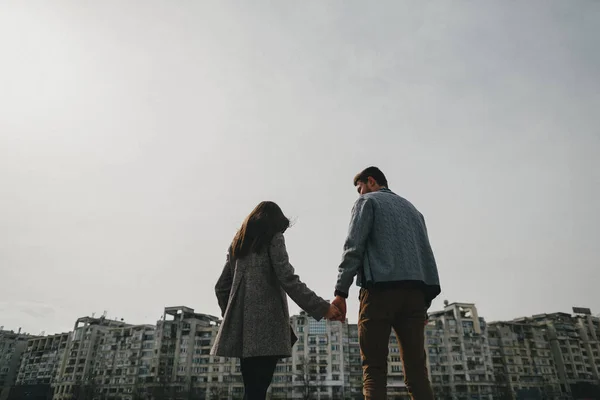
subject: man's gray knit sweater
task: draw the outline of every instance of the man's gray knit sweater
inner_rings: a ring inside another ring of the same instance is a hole
[[[401,282],[415,282],[423,285],[428,304],[441,292],[436,262],[431,248],[423,215],[407,200],[397,195],[387,188],[360,196],[354,205],[348,235],[344,247],[343,259],[339,267],[339,273],[335,293],[346,297],[356,274],[359,287],[368,287],[372,285]]]

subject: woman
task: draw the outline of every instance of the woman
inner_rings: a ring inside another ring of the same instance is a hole
[[[259,204],[245,220],[232,241],[224,268],[215,288],[223,319],[210,355],[240,358],[245,391],[244,400],[263,400],[270,385],[278,360],[291,356],[291,348],[296,338],[290,326],[286,294],[313,318],[319,320],[323,318],[334,319],[340,318],[341,313],[338,309],[317,295],[302,283],[289,262],[283,234],[291,224],[277,204],[267,201]]]

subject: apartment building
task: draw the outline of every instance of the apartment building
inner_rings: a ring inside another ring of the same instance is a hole
[[[210,356],[210,350],[221,321],[216,317],[204,314],[195,313],[192,308],[181,306],[165,308],[163,318],[157,323],[156,332],[156,353],[154,378],[152,386],[149,390],[153,391],[157,397],[163,396],[167,393],[173,398],[186,398],[186,396],[207,397],[218,398],[217,393],[221,397],[224,390],[234,391],[231,376],[232,370],[235,371],[236,365],[234,360]]]
[[[20,364],[10,399],[20,399],[35,389],[42,396],[51,386],[56,400],[80,398],[133,400],[138,398],[167,399],[242,399],[243,389],[239,360],[212,356],[210,352],[220,325],[218,317],[195,312],[191,307],[165,307],[162,318],[155,325],[132,325],[104,318],[78,318],[72,333],[20,339],[18,334],[4,332],[0,339],[0,352],[5,377],[10,369],[5,362]],[[496,398],[559,399],[577,397],[589,385],[597,384],[600,367],[600,320],[590,315],[548,314],[489,324],[480,316],[474,303],[446,303],[442,311],[432,312],[426,328],[425,349],[431,381],[438,399],[487,399]],[[303,313],[291,317],[290,322],[299,339],[290,356],[278,364],[270,391],[271,399],[362,399],[362,372],[357,325],[345,322],[317,321]],[[407,398],[399,347],[393,331],[389,337],[388,375],[388,397],[395,399]]]
[[[147,383],[152,382],[155,355],[155,326],[149,325],[133,325],[131,326],[119,326],[109,328],[100,340],[98,350],[94,361],[93,376],[95,391],[99,397],[113,397],[118,396],[125,400],[130,400],[143,391]]]
[[[584,359],[587,363],[586,370],[587,374],[597,381],[600,380],[600,318],[596,316],[592,316],[591,313],[575,315],[574,318],[577,329],[578,328],[582,344],[584,348],[586,355]]]
[[[155,398],[184,399],[190,397],[212,399],[241,399],[244,395],[239,360],[210,356],[210,351],[220,324],[219,318],[197,313],[189,307],[167,307],[154,332],[153,353],[148,353],[143,369],[131,367],[129,378],[124,376],[126,363],[114,364],[113,358],[124,360],[139,357],[140,352],[134,353],[127,347],[133,347],[131,336],[137,327],[112,329],[103,336],[94,369],[97,385],[100,392],[120,399],[131,400],[134,394],[150,396]],[[298,343],[294,346],[292,356],[278,364],[270,391],[271,399],[362,399],[362,372],[357,325],[345,322],[317,321],[303,313],[291,317],[290,323],[298,337]],[[445,398],[488,398],[491,394],[492,377],[493,372],[488,344],[485,321],[478,316],[473,304],[452,304],[439,313],[433,313],[427,329],[427,349],[434,347],[436,352],[428,351],[428,360],[436,392],[448,394]],[[388,375],[388,393],[390,398],[398,399],[407,398],[399,347],[395,334],[391,332],[389,342]],[[147,337],[146,352],[152,347],[150,336]],[[113,380],[113,371],[119,367],[118,380]],[[132,332],[128,340],[124,338],[124,331]],[[148,336],[152,328],[147,325],[144,329]],[[129,350],[118,355],[122,346]]]
[[[599,374],[600,366],[600,348],[598,340],[600,336],[600,318],[592,316],[588,309],[588,314],[573,315],[566,313],[541,314],[514,320],[514,322],[541,327],[546,330],[550,351],[560,386],[560,390],[566,398],[596,396],[600,396],[600,378]]]
[[[346,336],[343,340],[345,345],[347,343],[344,360],[344,374],[349,378],[345,378],[346,387],[344,392],[348,393],[349,398],[356,399],[362,399],[362,388],[363,384],[362,377],[362,360],[360,354],[358,327],[356,324],[347,324],[346,320],[345,325]]]
[[[291,324],[298,337],[298,342],[293,348],[291,357],[281,361],[277,368],[271,389],[272,398],[303,399],[342,399],[359,398],[360,391],[355,379],[360,372],[360,358],[356,326],[352,327],[345,322],[317,321],[303,312],[298,315],[291,317]]]
[[[166,307],[162,320],[157,323],[155,345],[156,355],[152,377],[141,391],[159,398],[169,397],[174,399],[191,397],[212,399],[242,399],[244,391],[239,359],[210,356],[210,351],[220,324],[219,318],[208,315],[195,313],[193,309],[186,307]],[[339,322],[317,321],[302,313],[291,318],[291,324],[299,339],[293,350],[292,357],[279,361],[270,391],[271,399],[362,399],[362,375],[357,326]]]
[[[488,340],[487,326],[485,320],[478,315],[477,309],[474,304],[466,303],[446,304],[443,310],[429,314],[430,319],[426,329],[426,348],[428,359],[429,371],[436,398],[441,399],[492,399],[494,386],[494,372]]]
[[[11,388],[15,383],[20,365],[21,354],[27,349],[27,340],[32,336],[22,333],[20,328],[18,332],[2,330],[0,328],[0,400],[7,400]]]
[[[76,320],[72,334],[66,348],[64,361],[59,370],[54,389],[54,399],[59,400],[85,397],[89,398],[96,392],[97,388],[93,372],[101,340],[110,329],[130,326],[122,321],[111,320],[104,317],[83,317]]]
[[[70,333],[62,333],[53,335],[30,338],[27,342],[27,346],[22,355],[19,369],[15,385],[10,392],[10,399],[33,398],[51,398],[54,386],[57,382],[59,373],[65,361],[65,357],[67,346],[71,336]]]
[[[490,322],[488,335],[496,383],[497,393],[507,398],[524,399],[562,399],[560,384],[554,362],[547,329],[543,326],[538,326],[522,321]]]
[[[93,399],[102,399],[106,398],[128,400],[136,398],[171,399],[186,399],[193,394],[194,398],[204,398],[221,399],[226,392],[226,398],[242,398],[243,386],[238,360],[215,357],[210,357],[209,353],[218,329],[219,318],[195,313],[193,309],[185,307],[166,307],[162,319],[155,325],[133,325],[104,318],[85,317],[77,319],[72,333],[37,338],[29,343],[19,370],[19,386],[15,387],[16,399],[23,398],[25,393],[32,393],[31,385],[40,394],[40,385],[50,386],[55,400],[82,398]]]

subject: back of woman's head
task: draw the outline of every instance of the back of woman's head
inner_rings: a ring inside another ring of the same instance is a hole
[[[278,233],[284,233],[290,225],[290,221],[283,213],[281,209],[276,203],[269,201],[263,201],[257,205],[253,211],[249,214],[236,234],[231,245],[231,254],[232,258],[242,258],[252,253],[257,253],[264,249],[271,241],[274,235]]]

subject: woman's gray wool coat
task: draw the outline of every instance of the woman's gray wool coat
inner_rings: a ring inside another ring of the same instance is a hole
[[[315,319],[320,320],[327,314],[330,304],[312,291],[299,279],[289,261],[283,234],[279,233],[274,236],[269,246],[259,253],[253,253],[238,260],[232,260],[229,253],[222,273],[215,287],[216,294],[223,318],[211,352],[215,356],[245,358],[259,356],[269,356],[290,357],[292,348],[289,315],[286,293],[299,306]]]

